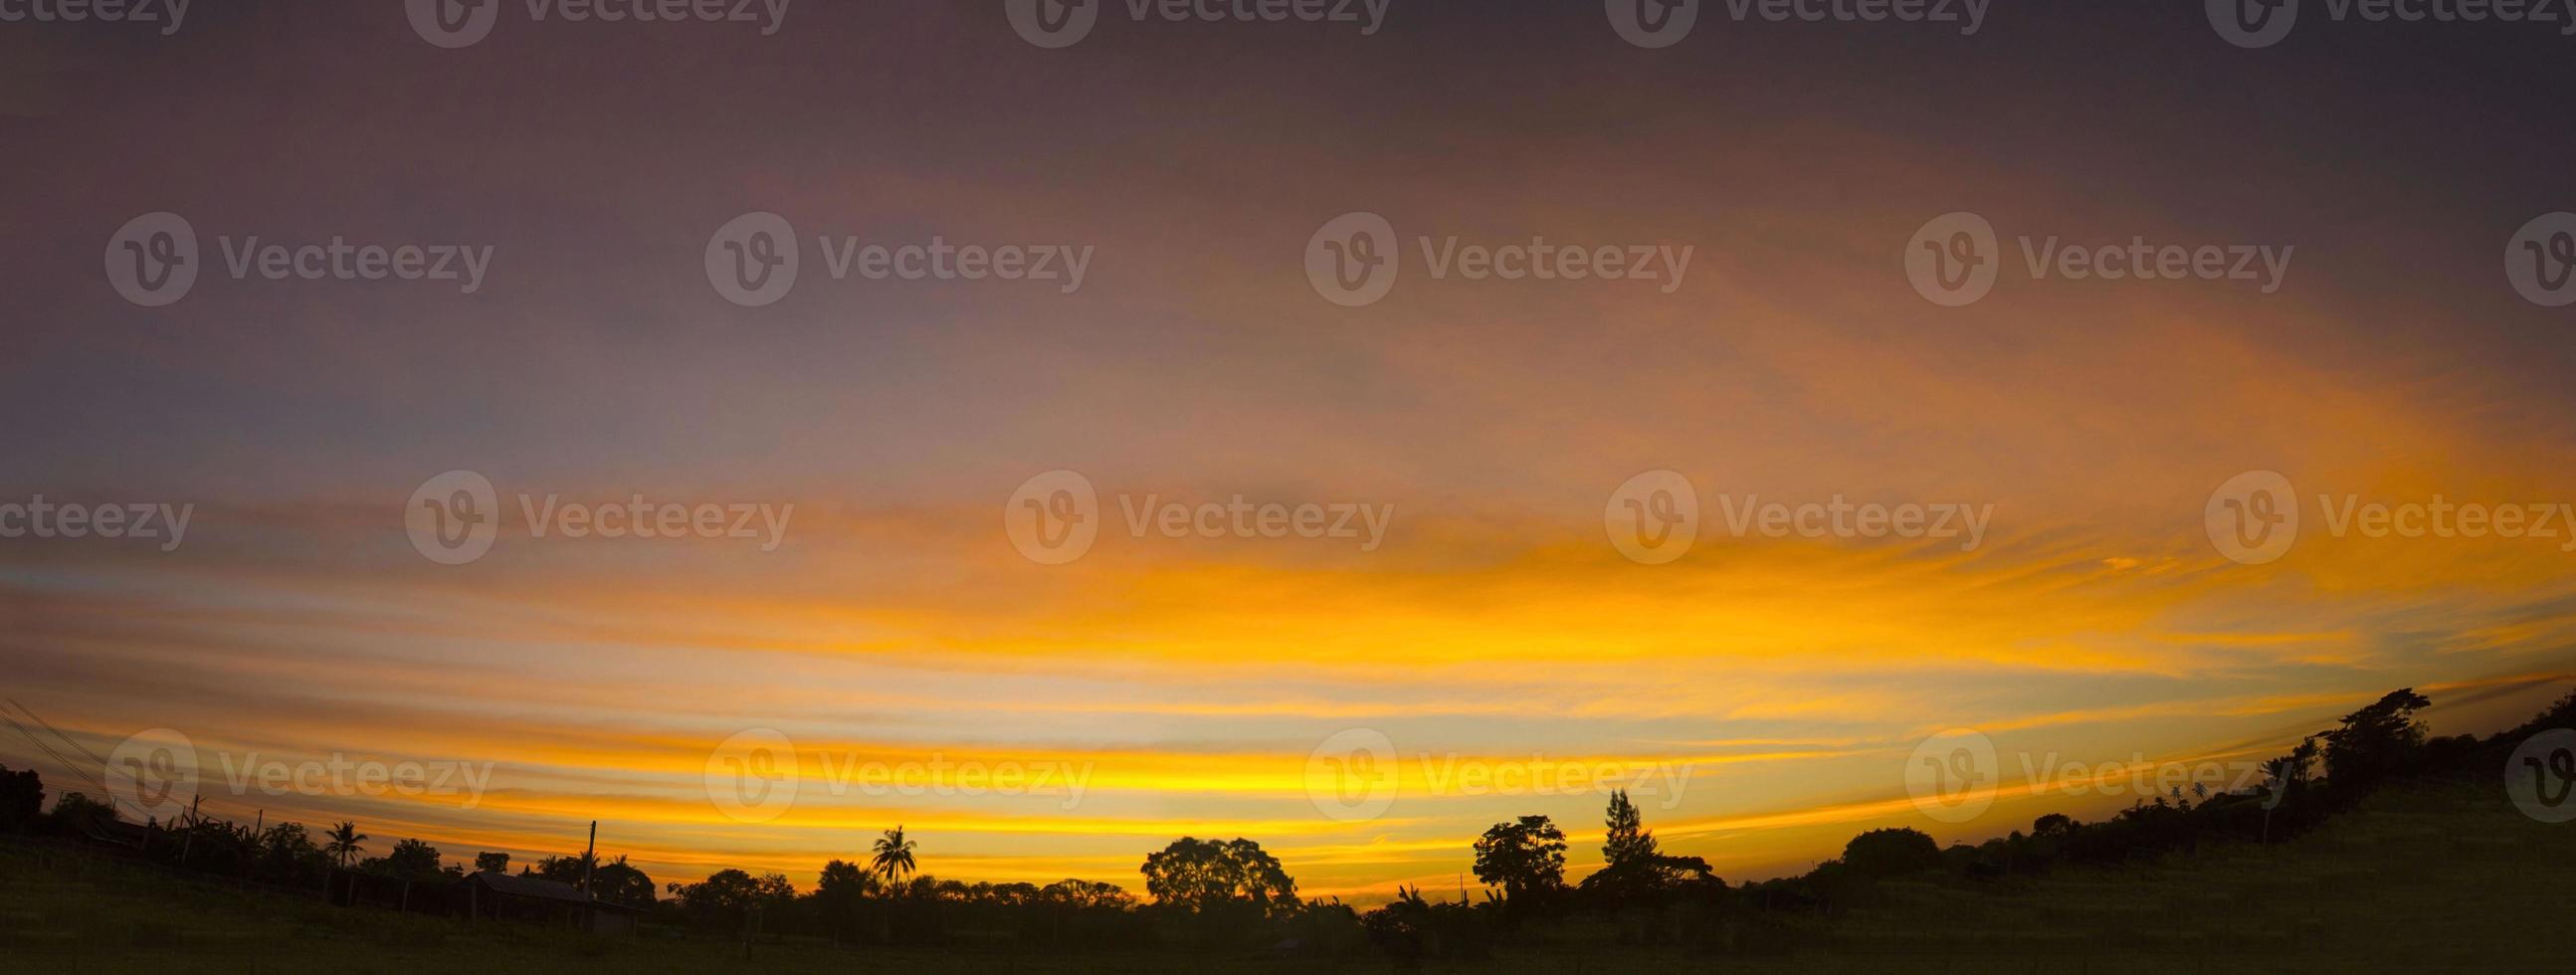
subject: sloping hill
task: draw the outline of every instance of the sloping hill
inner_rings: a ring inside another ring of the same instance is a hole
[[[2042,879],[1980,885],[1957,881],[1883,882],[1884,902],[1805,932],[1818,945],[1792,954],[1732,955],[1620,947],[1609,936],[1541,938],[1483,964],[1425,966],[1428,971],[1585,972],[2042,972],[2049,973],[2566,971],[2564,936],[2576,903],[2576,824],[2550,826],[2523,817],[2506,800],[2499,780],[2392,786],[2308,836],[2269,847],[2218,844],[2150,867],[2064,870]],[[629,972],[1078,971],[1168,972],[1316,970],[1313,963],[1194,958],[1177,953],[1047,956],[981,951],[841,951],[813,943],[764,945],[745,963],[736,944],[702,939],[618,941],[516,925],[468,925],[235,890],[119,863],[0,846],[0,958],[26,958],[42,970],[98,972],[471,970],[504,972],[607,968]],[[1372,956],[1332,967],[1343,972],[1394,970]]]
[[[2563,938],[2576,904],[2576,824],[2549,826],[2524,817],[2507,802],[2500,779],[2409,783],[2384,790],[2310,835],[2267,847],[2231,843],[2147,868],[2067,871],[2001,891],[1981,892],[1931,884],[1886,884],[1895,903],[1861,912],[1837,927],[1833,953],[1974,963],[2003,971],[2223,971],[2568,970]]]

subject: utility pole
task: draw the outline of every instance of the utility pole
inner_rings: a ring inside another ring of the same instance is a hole
[[[246,859],[243,872],[244,886],[248,886],[258,861],[261,850],[261,837],[264,832],[264,808],[258,810],[250,846],[252,855]]]
[[[597,821],[591,821],[589,829],[589,838],[586,846],[582,887],[584,894],[591,894],[595,856]]]
[[[583,926],[585,933],[595,928],[595,905],[597,898],[592,888],[595,858],[597,820],[590,823],[589,838],[585,852],[582,888],[585,898],[583,918]]]

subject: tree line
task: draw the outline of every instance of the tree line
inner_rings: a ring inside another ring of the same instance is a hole
[[[2266,764],[2263,784],[2239,791],[2174,790],[2090,824],[2056,813],[1982,843],[1941,846],[1924,832],[1902,827],[1869,830],[1806,874],[1729,886],[1699,857],[1667,854],[1624,791],[1608,796],[1601,867],[1569,884],[1566,832],[1545,815],[1496,823],[1468,845],[1481,899],[1459,890],[1455,901],[1401,886],[1393,902],[1364,911],[1327,899],[1304,899],[1281,862],[1253,840],[1184,837],[1149,855],[1139,867],[1143,898],[1114,883],[1072,877],[1046,884],[967,882],[919,873],[919,844],[900,826],[882,832],[863,854],[826,862],[813,889],[801,892],[782,875],[730,869],[661,887],[624,857],[550,856],[518,867],[518,874],[588,887],[597,899],[635,909],[663,927],[725,937],[809,937],[846,945],[947,945],[1001,941],[1029,947],[1126,949],[1146,945],[1334,957],[1374,949],[1401,963],[1486,958],[1538,930],[1582,918],[1613,923],[1623,941],[1747,952],[1793,948],[1823,920],[1878,901],[1877,883],[1894,878],[1922,878],[1968,886],[2005,885],[2070,864],[2121,864],[2192,852],[2209,843],[2274,843],[2307,831],[2394,779],[2491,771],[2519,741],[2544,729],[2576,726],[2576,691],[2520,727],[2491,737],[2432,738],[2416,715],[2430,699],[2405,688],[2388,694]],[[141,856],[187,869],[296,889],[328,891],[335,874],[424,883],[463,881],[469,871],[420,839],[399,839],[374,856],[371,837],[344,821],[316,836],[295,822],[256,831],[191,811],[169,823],[145,823]],[[92,837],[115,810],[75,791],[40,813],[44,788],[34,772],[0,770],[0,830]],[[471,870],[510,872],[508,853],[481,852]]]

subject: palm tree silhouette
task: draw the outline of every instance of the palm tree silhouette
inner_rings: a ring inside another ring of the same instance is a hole
[[[906,839],[903,826],[899,825],[893,829],[885,831],[882,837],[874,842],[872,865],[876,871],[899,883],[902,874],[914,871],[916,867],[914,854],[917,844]]]
[[[353,821],[345,821],[325,834],[328,841],[323,850],[333,856],[340,866],[346,868],[349,857],[363,850],[362,843],[371,837],[357,831]]]

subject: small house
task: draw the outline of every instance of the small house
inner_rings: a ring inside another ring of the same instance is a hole
[[[597,900],[573,885],[500,871],[479,871],[459,881],[461,899],[470,918],[519,920],[588,930],[599,934],[632,935],[641,912],[628,906]]]

